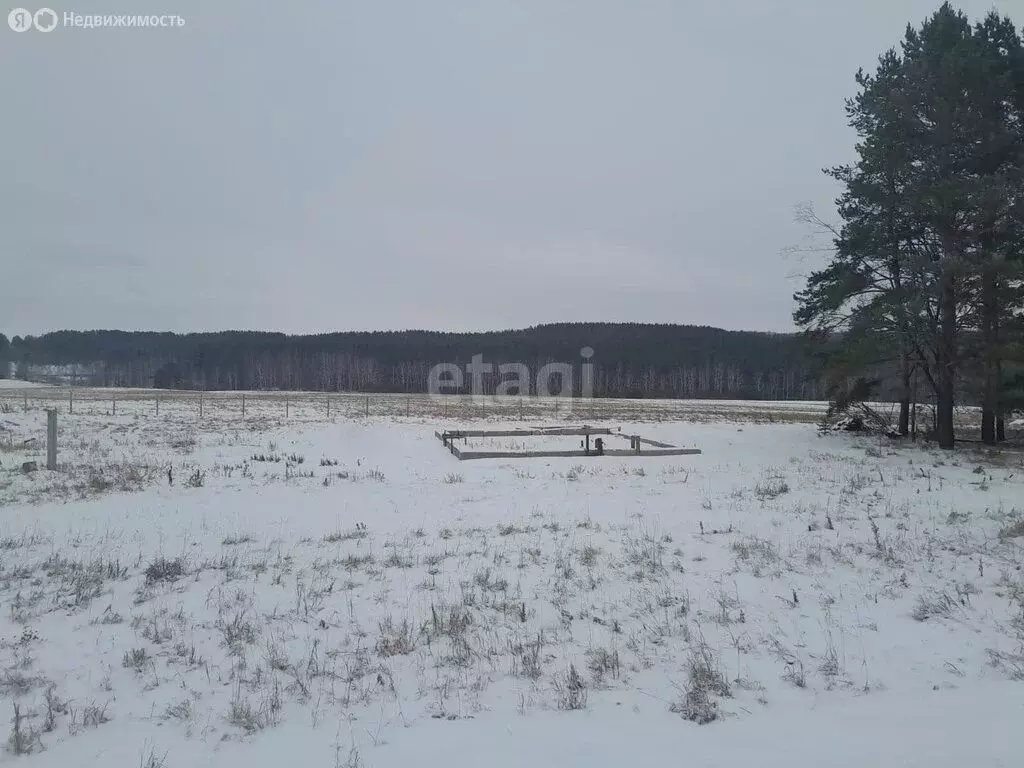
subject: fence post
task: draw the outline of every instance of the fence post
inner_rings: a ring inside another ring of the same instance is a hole
[[[287,394],[285,398],[286,412],[286,419],[289,418],[290,414],[290,398]]]
[[[69,414],[73,413],[73,389],[69,389]]]
[[[199,418],[202,419],[203,415],[203,393],[204,392],[200,391],[199,398]]]
[[[244,421],[246,413],[246,397],[244,391],[241,396],[241,410],[242,420]]]
[[[330,414],[330,408],[331,402],[329,397],[326,398],[327,412],[327,418],[329,421],[331,417]]]
[[[407,398],[407,402],[406,415],[407,419],[410,415],[411,401],[411,398]]]
[[[160,399],[160,395],[158,393],[156,396],[156,416],[159,416]]]
[[[368,395],[365,399],[365,414],[368,418],[369,412],[369,399]]]
[[[27,411],[28,409],[28,393],[26,389],[23,393],[24,397],[24,410]]]
[[[53,471],[57,470],[57,412],[56,408],[47,409],[48,422],[47,435],[47,469]]]
[[[113,396],[112,397],[112,415],[116,415],[116,395],[115,395]]]

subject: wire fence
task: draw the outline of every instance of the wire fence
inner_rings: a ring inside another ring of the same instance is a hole
[[[820,402],[628,399],[356,393],[237,391],[208,392],[163,390],[50,387],[0,389],[0,412],[55,409],[64,414],[105,415],[109,417],[188,420],[212,426],[253,421],[296,422],[323,422],[373,418],[466,421],[561,421],[579,423],[617,420],[637,422],[652,421],[744,421],[817,423],[828,405]]]

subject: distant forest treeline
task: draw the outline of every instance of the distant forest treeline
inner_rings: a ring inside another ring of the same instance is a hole
[[[707,327],[636,324],[550,324],[519,330],[478,333],[451,333],[424,331],[352,332],[297,336],[273,333],[235,331],[191,334],[111,331],[59,331],[35,337],[0,338],[0,361],[9,360],[20,378],[45,372],[67,379],[70,371],[81,385],[220,390],[295,390],[417,393],[426,391],[430,368],[441,362],[465,367],[478,354],[486,364],[520,363],[528,367],[532,378],[547,363],[571,363],[576,394],[580,392],[584,347],[593,349],[593,395],[607,397],[821,399],[827,396],[815,363],[806,353],[800,335],[726,331]],[[484,378],[486,392],[493,392],[503,378],[496,373]],[[467,374],[462,392],[470,392],[470,378]]]

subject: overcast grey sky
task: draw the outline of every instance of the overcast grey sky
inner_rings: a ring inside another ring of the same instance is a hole
[[[736,329],[788,330],[797,275],[814,265],[781,253],[806,237],[793,218],[793,205],[810,200],[826,215],[837,190],[819,170],[851,159],[853,138],[846,126],[842,100],[854,92],[853,75],[938,7],[939,0],[350,0],[101,0],[65,6],[54,3],[57,13],[177,13],[186,26],[166,29],[57,29],[48,34],[0,29],[0,90],[4,160],[0,186],[0,332],[25,335],[63,328],[198,330],[249,328],[292,332],[417,328],[464,330],[521,327],[541,322],[594,320],[692,323]],[[998,9],[1024,23],[1024,0],[1002,0]],[[975,19],[993,6],[982,0],[959,3]]]

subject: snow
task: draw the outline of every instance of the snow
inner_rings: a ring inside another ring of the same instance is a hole
[[[253,400],[245,419],[213,397],[200,420],[191,401],[164,401],[158,417],[148,402],[124,396],[116,410],[86,399],[60,414],[60,471],[21,474],[22,461],[45,461],[45,448],[22,441],[45,434],[45,412],[0,401],[0,708],[18,702],[31,750],[25,765],[126,767],[206,765],[260,768],[291,763],[332,766],[661,766],[682,761],[706,766],[1023,765],[1024,589],[1024,476],[1020,454],[947,453],[844,434],[819,436],[812,424],[735,422],[749,404],[686,421],[662,418],[674,406],[632,404],[637,420],[600,422],[704,453],[678,457],[458,461],[441,446],[433,431],[481,424],[435,417],[326,417],[321,408],[292,403],[286,420],[277,400]],[[703,726],[683,718],[688,690],[717,719]],[[525,422],[488,417],[487,427],[559,422],[531,417]],[[568,684],[570,664],[584,682],[582,692]],[[574,690],[584,708],[567,712]],[[160,571],[159,557],[183,567]]]
[[[26,389],[37,389],[49,387],[49,385],[15,379],[0,378],[0,389],[15,389],[19,390]]]
[[[446,756],[445,764],[458,768],[532,766],[579,768],[594,766],[663,765],[684,758],[686,764],[720,768],[748,765],[769,768],[827,765],[836,768],[872,766],[1017,766],[1022,754],[1020,742],[1010,738],[1024,713],[1018,684],[1003,682],[981,685],[979,697],[957,690],[923,696],[894,694],[827,703],[793,718],[792,713],[763,712],[755,718],[729,720],[713,727],[681,727],[678,718],[654,706],[637,711],[607,708],[599,713],[560,713],[548,718],[524,717],[507,724],[481,728],[475,721],[453,724],[448,738],[458,744],[458,751]],[[388,750],[388,765],[413,765],[424,750],[421,735],[415,730],[402,731]],[[972,710],[969,724],[964,711]]]

